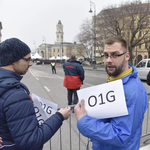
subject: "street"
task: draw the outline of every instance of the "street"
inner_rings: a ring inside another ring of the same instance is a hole
[[[52,74],[51,67],[48,65],[42,66],[33,64],[32,68],[31,66],[28,72],[24,77],[22,81],[29,89],[32,95],[32,93],[33,93],[41,97],[51,101],[57,104],[58,104],[58,108],[64,107],[67,106],[67,90],[63,85],[64,74],[63,69],[62,67],[56,67],[56,70],[57,74]],[[103,70],[96,70],[90,69],[86,67],[85,70],[85,79],[81,89],[95,85],[106,83],[106,80],[107,76],[105,71]],[[66,122],[65,120],[62,127],[62,145],[63,149],[68,150],[70,149],[68,143],[69,145],[70,139],[68,138],[70,133],[69,128],[70,121],[69,118]],[[76,120],[75,116],[72,112],[71,115],[71,131],[72,141],[76,141],[77,143],[72,142],[72,150],[77,150],[79,145],[78,140],[77,142],[79,132],[78,131],[76,125]],[[57,132],[52,139],[51,142],[54,146],[54,148],[53,149],[53,145],[51,149],[54,150],[60,149],[59,144],[58,144],[60,139],[59,136],[60,132]],[[81,150],[86,148],[87,140],[88,139],[81,136]],[[50,150],[50,145],[49,144],[50,142],[47,142],[45,145],[43,150]],[[150,88],[146,83],[144,80],[143,83],[146,87],[147,93],[150,93]]]

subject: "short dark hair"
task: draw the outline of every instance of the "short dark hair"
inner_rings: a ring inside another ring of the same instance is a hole
[[[76,56],[77,55],[73,54],[71,55],[71,59],[72,59],[76,60]]]
[[[115,43],[116,42],[122,43],[121,44],[121,46],[125,48],[125,51],[128,51],[128,46],[126,40],[124,39],[120,36],[115,36],[117,37],[109,37],[109,38],[105,40],[104,44],[106,45],[106,44],[110,45]]]

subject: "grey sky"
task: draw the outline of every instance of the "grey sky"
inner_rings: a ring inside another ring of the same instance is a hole
[[[83,20],[88,19],[86,18],[91,19],[93,15],[88,12],[90,9],[90,0],[0,0],[0,20],[2,23],[3,28],[2,31],[2,41],[8,38],[15,37],[19,38],[27,44],[28,44],[31,49],[34,50],[36,45],[36,48],[41,44],[43,43],[43,35],[45,38],[47,43],[53,44],[55,42],[56,38],[56,25],[60,19],[64,27],[64,41],[67,42],[72,42],[74,41],[74,37],[79,33],[79,28],[83,21]],[[118,0],[93,0],[91,1],[95,3],[96,9],[96,14],[100,12],[103,8],[109,5],[118,4],[128,1],[129,0],[122,0],[124,1]],[[93,10],[93,5],[92,8]],[[32,44],[35,43],[37,44]]]

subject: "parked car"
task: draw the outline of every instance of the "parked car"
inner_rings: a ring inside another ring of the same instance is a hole
[[[150,70],[150,59],[144,59],[140,61],[136,66],[136,67],[138,71],[138,77],[142,80],[147,80],[147,75]]]

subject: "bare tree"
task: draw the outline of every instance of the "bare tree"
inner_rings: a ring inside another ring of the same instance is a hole
[[[150,4],[148,3],[143,3],[141,2],[143,1],[139,0],[138,1],[123,3],[118,7],[114,6],[109,6],[108,8],[104,9],[98,14],[97,21],[97,28],[100,36],[104,38],[104,39],[110,36],[121,36],[125,39],[126,39],[128,43],[128,47],[131,58],[130,57],[130,62],[132,65],[133,51],[136,46],[138,46],[144,44],[146,39],[148,40],[150,36],[150,35],[148,35],[149,30],[150,8]]]
[[[77,44],[79,45],[76,45],[76,49],[77,55],[82,57],[85,58],[85,54],[86,50],[85,52],[85,46],[81,44]]]
[[[148,38],[146,38],[144,39],[145,43],[145,48],[148,52],[148,58],[150,58],[150,37]]]
[[[92,61],[92,49],[94,46],[94,30],[92,20],[85,19],[87,20],[84,20],[80,27],[80,33],[76,36],[76,40],[80,43],[84,45],[86,49],[86,54],[91,61]],[[103,47],[102,37],[100,36],[96,36],[96,53],[99,53],[101,56],[103,52],[102,45]],[[96,29],[96,33],[98,33],[97,27]]]
[[[90,59],[92,56],[92,49],[93,35],[92,21],[87,19],[85,20],[84,20],[80,27],[80,32],[75,38],[79,43],[85,46],[86,50],[86,54]]]

